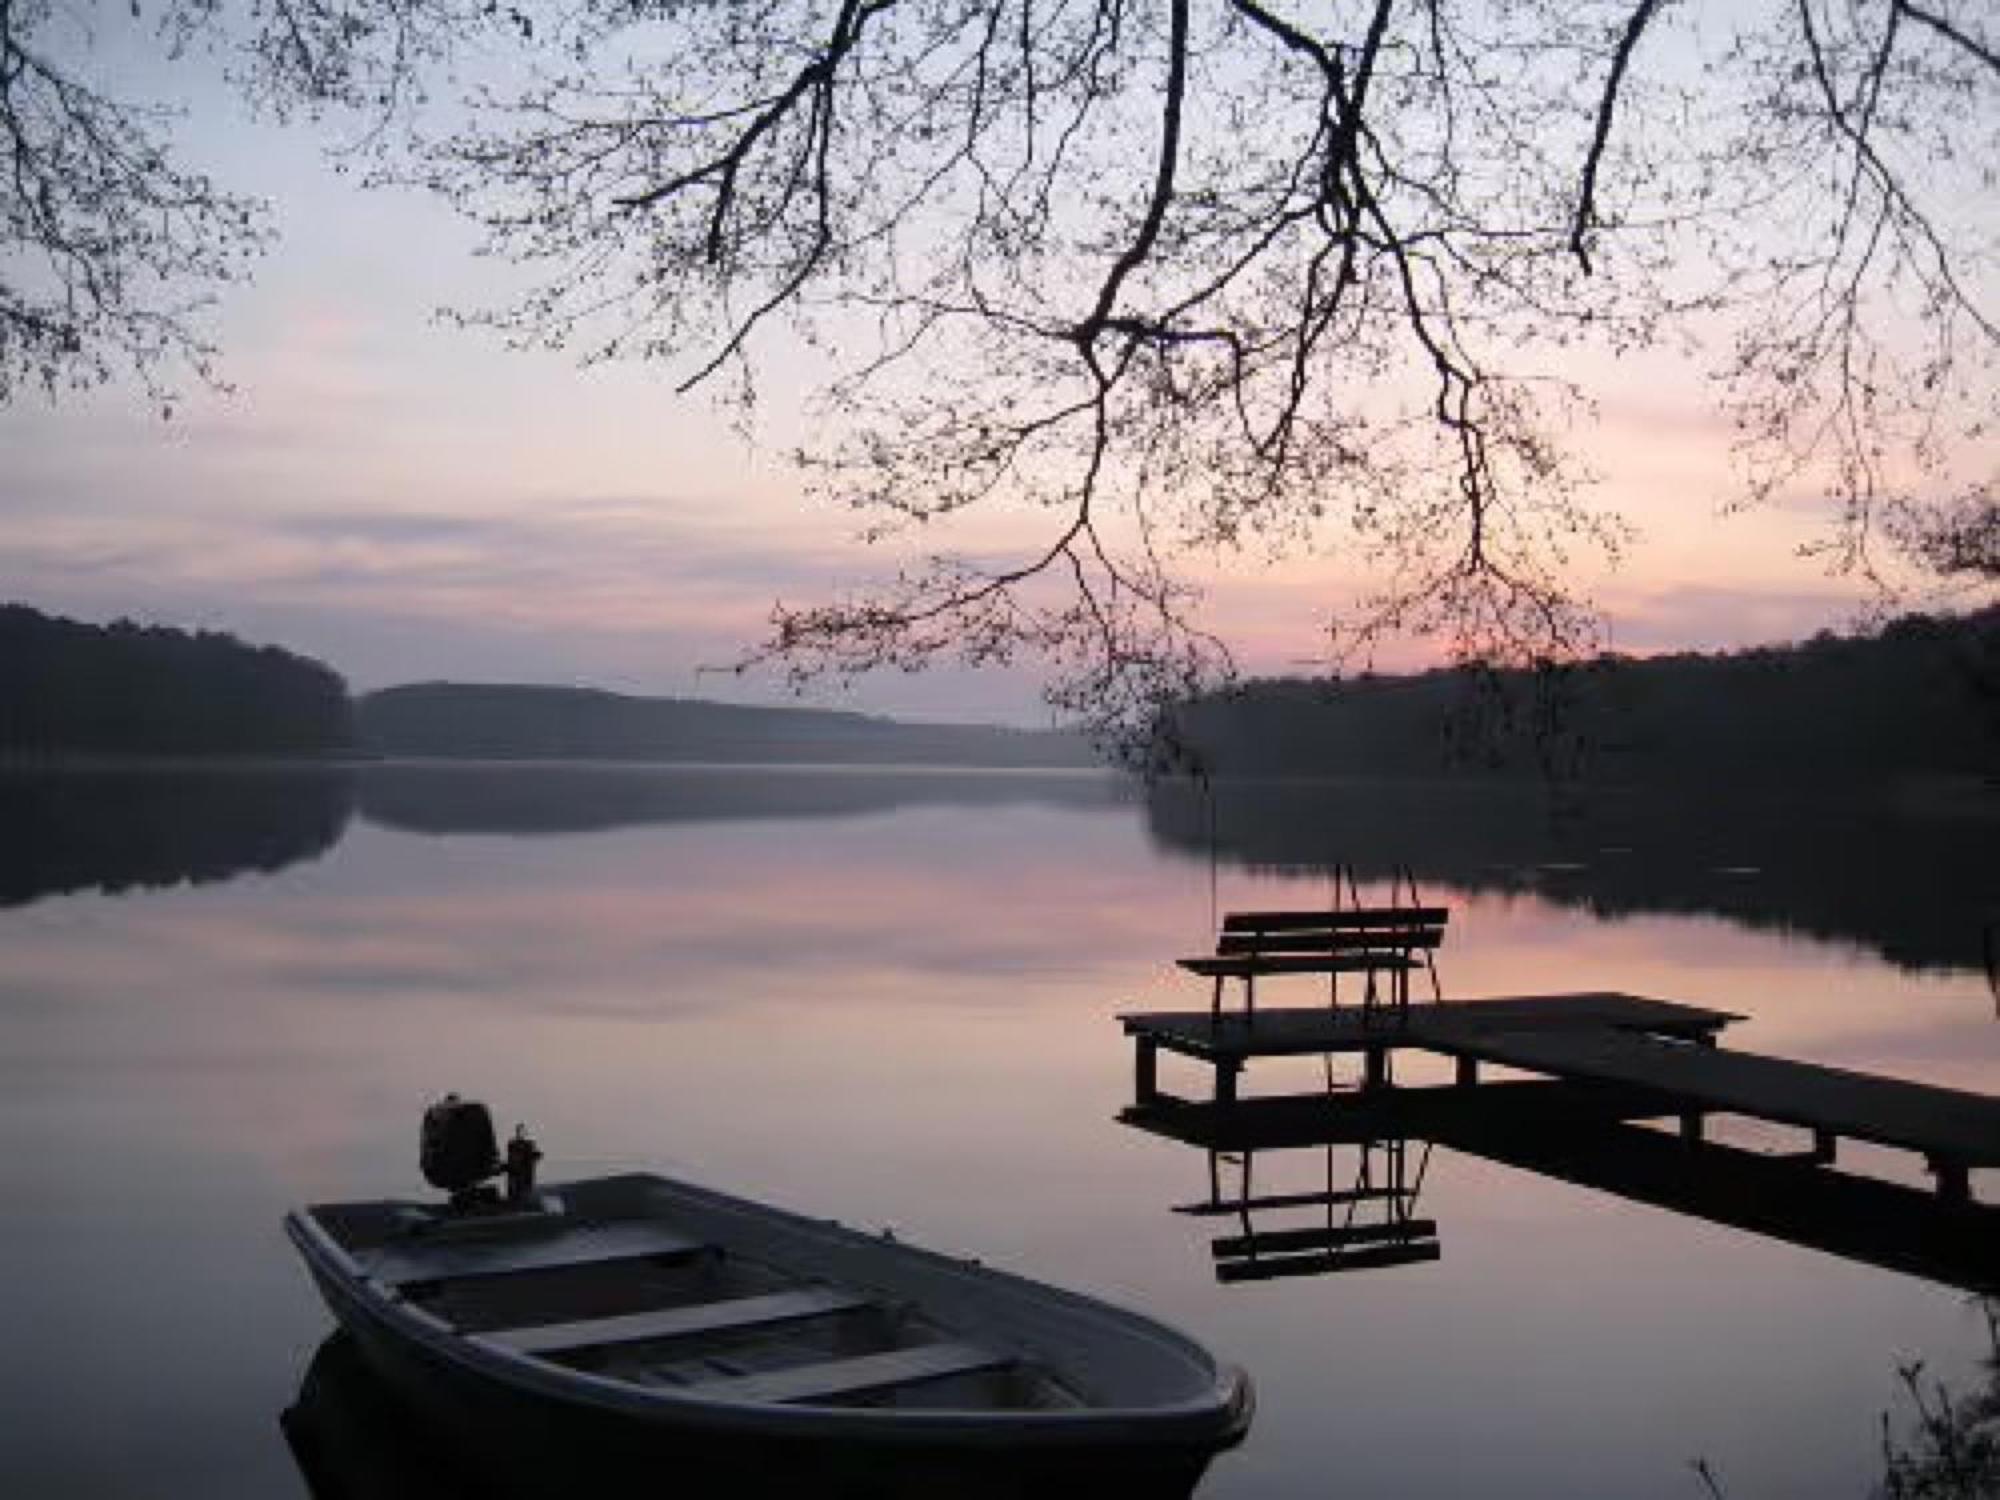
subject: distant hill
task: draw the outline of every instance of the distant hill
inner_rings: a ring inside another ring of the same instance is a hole
[[[2000,607],[1961,617],[1907,616],[1870,635],[1821,635],[1805,643],[1710,655],[1687,653],[1648,658],[1608,657],[1550,674],[1435,671],[1409,676],[1264,680],[1176,707],[1166,721],[1169,738],[1213,774],[1248,776],[1421,774],[1469,769],[1590,776],[1616,780],[1700,782],[1709,777],[1773,780],[1851,780],[1919,773],[2000,775]]]
[[[381,690],[358,698],[355,705],[359,743],[366,752],[389,757],[512,760],[558,759],[728,763],[937,764],[1000,767],[1064,767],[1096,764],[1088,743],[1074,735],[967,725],[905,723],[856,713],[805,708],[740,706],[690,699],[627,696],[594,689],[543,686],[424,683]]]
[[[45,614],[22,604],[0,605],[0,759],[32,762],[77,757],[175,757],[323,755],[347,751],[351,738],[349,700],[343,679],[325,664],[273,646],[252,645],[220,632],[193,632],[120,620],[104,627]]]

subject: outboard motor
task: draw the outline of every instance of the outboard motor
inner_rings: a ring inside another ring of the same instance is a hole
[[[509,1203],[523,1205],[533,1196],[534,1168],[542,1153],[520,1126],[502,1161],[490,1113],[483,1103],[461,1099],[455,1092],[428,1106],[422,1121],[419,1164],[428,1183],[449,1193],[452,1210],[462,1212],[499,1204],[499,1193],[487,1183],[505,1171]]]

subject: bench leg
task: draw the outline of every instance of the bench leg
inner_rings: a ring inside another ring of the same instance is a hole
[[[1390,1050],[1386,1047],[1378,1045],[1366,1048],[1364,1054],[1364,1086],[1368,1088],[1382,1087],[1390,1083]]]
[[[1242,1063],[1232,1059],[1218,1059],[1215,1064],[1215,1103],[1223,1105],[1233,1105],[1238,1099],[1238,1076]]]
[[[1157,1060],[1157,1045],[1152,1038],[1141,1036],[1135,1042],[1135,1093],[1137,1102],[1141,1104],[1152,1103],[1158,1099]]]
[[[1700,1143],[1704,1138],[1705,1115],[1698,1111],[1692,1111],[1681,1114],[1681,1136],[1687,1142],[1693,1144]]]
[[[1934,1159],[1928,1164],[1936,1179],[1938,1196],[1948,1201],[1962,1203],[1970,1200],[1970,1185],[1969,1170],[1965,1162]]]
[[[1456,1059],[1456,1083],[1462,1087],[1469,1087],[1478,1084],[1479,1060],[1474,1057],[1462,1055]]]

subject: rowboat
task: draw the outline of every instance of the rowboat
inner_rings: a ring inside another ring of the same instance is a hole
[[[388,1200],[316,1205],[289,1213],[284,1224],[324,1298],[369,1368],[402,1400],[445,1426],[509,1477],[575,1489],[582,1472],[659,1475],[666,1460],[686,1491],[809,1483],[835,1493],[1016,1495],[1053,1486],[1099,1494],[1186,1495],[1214,1455],[1243,1439],[1253,1404],[1247,1378],[1184,1335],[1140,1315],[982,1265],[662,1176],[627,1174],[570,1182],[471,1207]]]

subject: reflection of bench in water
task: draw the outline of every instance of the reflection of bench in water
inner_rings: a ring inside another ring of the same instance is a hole
[[[1324,1154],[1324,1187],[1311,1192],[1261,1193],[1254,1189],[1255,1150],[1209,1150],[1210,1195],[1206,1201],[1180,1206],[1180,1211],[1200,1216],[1232,1215],[1238,1231],[1210,1241],[1216,1277],[1224,1283],[1379,1269],[1437,1260],[1441,1255],[1436,1222],[1414,1214],[1430,1149],[1423,1148],[1414,1176],[1410,1171],[1407,1139],[1359,1141],[1351,1158],[1343,1158],[1331,1142]],[[1234,1191],[1224,1192],[1225,1167],[1236,1170]],[[1351,1178],[1339,1178],[1341,1161],[1352,1160]]]
[[[1127,1015],[1122,1023],[1135,1042],[1138,1104],[1158,1100],[1157,1054],[1166,1049],[1211,1065],[1219,1103],[1237,1098],[1237,1077],[1252,1058],[1360,1053],[1369,1086],[1387,1086],[1392,1053],[1410,1047],[1457,1059],[1459,1086],[1476,1086],[1481,1063],[1490,1063],[1586,1084],[1633,1091],[1651,1100],[1645,1114],[1680,1118],[1686,1137],[1699,1139],[1707,1114],[1734,1114],[1809,1130],[1816,1160],[1831,1162],[1841,1138],[1920,1153],[1947,1199],[1968,1197],[1972,1169],[2000,1166],[2000,1098],[1715,1048],[1715,1035],[1735,1017],[1721,1012],[1613,993],[1493,999],[1424,1007],[1387,1018],[1356,1011],[1292,1009],[1229,1017],[1190,1012]]]

